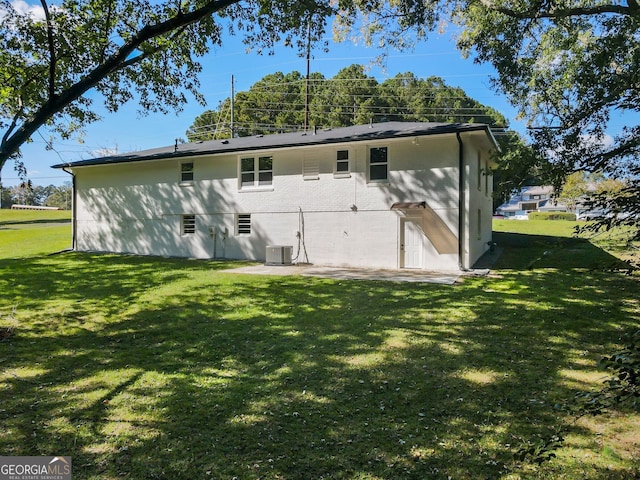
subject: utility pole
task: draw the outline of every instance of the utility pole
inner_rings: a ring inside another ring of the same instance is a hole
[[[230,105],[231,111],[231,117],[230,124],[231,134],[231,138],[234,138],[235,127],[234,124],[234,103],[235,98],[234,89],[234,75],[231,75],[231,107]]]
[[[309,114],[310,92],[310,88],[309,84],[310,80],[310,61],[311,39],[311,20],[309,17],[308,24],[307,39],[306,62],[306,72],[305,95],[305,107],[304,126],[304,130],[307,131],[309,127]]]

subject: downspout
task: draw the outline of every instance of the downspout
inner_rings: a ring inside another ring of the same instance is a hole
[[[462,271],[466,270],[463,263],[464,253],[463,233],[464,221],[464,200],[465,202],[464,193],[464,152],[463,143],[459,132],[456,132],[456,136],[459,146],[458,164],[459,168],[459,175],[458,190],[459,194],[458,211],[458,259],[459,269]]]
[[[72,244],[71,248],[74,252],[76,249],[76,232],[77,230],[76,225],[77,221],[76,214],[76,178],[74,174],[70,171],[66,170],[66,167],[62,167],[63,171],[71,175],[72,179],[72,193],[71,198],[72,220]]]

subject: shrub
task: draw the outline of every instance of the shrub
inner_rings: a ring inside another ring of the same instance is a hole
[[[529,220],[557,220],[576,221],[576,214],[568,212],[531,212],[528,216]]]

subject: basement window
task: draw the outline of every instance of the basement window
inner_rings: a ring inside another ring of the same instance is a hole
[[[196,219],[195,215],[182,215],[181,220],[181,231],[182,235],[190,235],[195,233],[196,229]]]
[[[238,214],[236,224],[236,231],[237,235],[251,235],[251,214]]]

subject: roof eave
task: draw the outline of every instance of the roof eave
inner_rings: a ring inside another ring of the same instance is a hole
[[[489,141],[498,149],[500,149],[488,125],[482,124],[434,124],[430,127],[416,130],[396,131],[373,131],[368,134],[348,135],[340,137],[328,138],[318,136],[317,140],[310,140],[306,135],[313,137],[316,134],[303,132],[301,136],[302,140],[295,142],[232,146],[220,148],[218,143],[212,144],[219,148],[195,150],[193,146],[190,150],[174,150],[139,156],[131,154],[127,154],[56,164],[51,167],[57,169],[139,162],[205,156],[264,150],[276,150],[280,149],[367,141],[386,140],[398,138],[408,138],[420,136],[428,136],[477,131],[484,130],[489,137]],[[214,141],[224,144],[224,140]],[[269,138],[260,136],[251,138]],[[175,147],[164,147],[168,149]],[[197,144],[187,144],[192,146]]]

